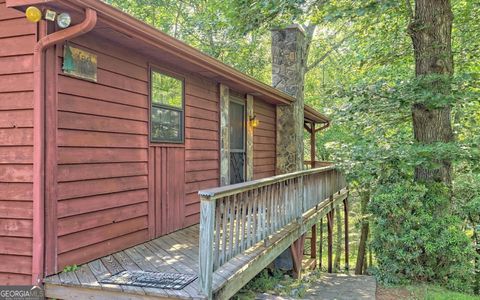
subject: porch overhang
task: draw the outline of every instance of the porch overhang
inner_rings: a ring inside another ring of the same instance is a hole
[[[325,115],[317,111],[312,107],[307,105],[304,105],[304,119],[306,123],[323,124],[326,126],[330,125],[331,119],[329,118]]]

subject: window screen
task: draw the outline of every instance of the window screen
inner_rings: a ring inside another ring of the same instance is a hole
[[[245,181],[245,106],[239,102],[230,101],[229,105],[230,131],[230,183],[233,184],[243,182]]]

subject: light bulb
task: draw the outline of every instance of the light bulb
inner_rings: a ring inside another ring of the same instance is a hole
[[[71,23],[71,18],[69,14],[64,12],[64,13],[59,14],[57,18],[57,25],[61,28],[63,29],[69,27]]]
[[[25,12],[26,19],[31,22],[36,23],[40,21],[42,17],[42,12],[38,8],[34,6],[31,6],[27,8]]]

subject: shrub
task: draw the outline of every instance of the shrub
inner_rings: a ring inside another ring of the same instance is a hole
[[[383,184],[373,196],[369,208],[372,214],[372,246],[375,251],[378,265],[372,271],[380,281],[387,285],[398,284],[407,284],[413,282],[435,282],[454,290],[470,292],[472,287],[474,268],[473,262],[475,255],[471,242],[461,228],[462,221],[452,212],[448,190],[442,184],[434,184],[427,186],[405,181]]]

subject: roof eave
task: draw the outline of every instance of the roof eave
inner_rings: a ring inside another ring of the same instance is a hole
[[[305,104],[304,106],[304,110],[305,118],[317,124],[329,124],[331,121],[331,119],[325,115],[317,111],[312,107],[308,105]]]
[[[128,35],[134,36],[143,42],[150,45],[161,49],[188,61],[197,66],[219,75],[217,81],[227,83],[233,81],[238,83],[245,87],[252,94],[258,97],[267,99],[271,102],[278,104],[289,104],[296,100],[295,98],[285,93],[259,81],[211,57],[188,45],[125,13],[109,5],[98,0],[7,0],[7,7],[23,7],[31,5],[53,4],[54,3],[66,5],[73,9],[90,8],[96,11],[100,19],[117,30]]]

